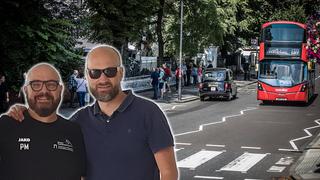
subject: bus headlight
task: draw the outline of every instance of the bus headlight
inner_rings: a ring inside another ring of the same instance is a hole
[[[259,88],[257,89],[263,91],[263,87],[262,87],[261,83],[258,82],[257,87]]]

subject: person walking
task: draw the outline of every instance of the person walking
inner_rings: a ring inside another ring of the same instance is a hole
[[[68,86],[68,87],[70,94],[69,107],[74,108],[75,106],[73,105],[74,101],[74,99],[77,89],[77,81],[75,79],[78,75],[78,73],[79,75],[78,70],[74,70],[72,75],[69,77]]]
[[[153,70],[151,74],[151,84],[153,88],[154,93],[152,99],[158,100],[156,99],[158,99],[159,85],[159,77],[160,77],[158,68],[153,68]]]
[[[181,78],[180,75],[180,69],[178,66],[175,72],[175,78],[176,82],[175,87],[176,87],[176,91],[178,91],[179,85],[179,79]],[[181,84],[182,86],[182,83]]]
[[[196,86],[197,85],[198,77],[198,69],[193,63],[192,67],[191,72],[192,70],[191,74],[193,79],[193,85]]]
[[[81,107],[85,106],[86,102],[85,101],[85,96],[87,92],[88,88],[87,87],[87,82],[85,78],[84,79],[84,75],[83,73],[79,73],[79,77],[75,77],[75,79],[77,83],[77,89],[76,89],[79,105],[79,107]]]

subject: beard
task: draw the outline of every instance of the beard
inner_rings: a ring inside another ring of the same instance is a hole
[[[58,107],[61,100],[61,96],[60,96],[55,100],[53,96],[46,92],[47,93],[42,93],[32,98],[31,99],[27,93],[27,102],[29,106],[30,110],[31,109],[37,114],[41,117],[46,117],[50,115],[57,110]],[[43,98],[44,97],[49,101],[46,103],[37,102],[39,98]]]
[[[117,85],[113,86],[111,83],[107,82],[103,83],[100,83],[93,87],[90,86],[90,91],[95,98],[99,101],[106,102],[113,100],[119,93],[119,86]],[[99,93],[98,87],[100,86],[109,86],[110,88],[110,90],[108,91],[100,91]]]

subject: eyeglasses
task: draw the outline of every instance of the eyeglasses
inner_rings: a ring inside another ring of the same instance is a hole
[[[33,80],[35,81],[31,81],[28,83],[33,91],[38,92],[42,90],[43,86],[43,84],[45,84],[45,88],[46,87],[48,91],[53,91],[57,90],[58,85],[60,84],[59,81],[53,80],[43,81],[37,80]]]
[[[101,78],[100,77],[102,73],[104,73],[106,77],[112,78],[115,77],[118,71],[118,67],[107,67],[109,68],[101,69],[89,69],[88,67],[87,71],[88,69],[88,73],[90,77],[90,78],[95,79]]]

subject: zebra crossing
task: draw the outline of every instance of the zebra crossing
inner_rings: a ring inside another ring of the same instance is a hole
[[[214,169],[212,171],[214,176],[214,172],[233,172],[246,173],[255,166],[262,163],[268,159],[271,155],[271,153],[267,153],[249,152],[245,151],[241,154],[240,154],[224,165],[222,164],[220,168]],[[177,166],[180,168],[190,170],[195,170],[200,169],[205,163],[209,163],[210,161],[214,161],[215,158],[221,158],[229,156],[226,150],[224,148],[217,150],[205,150],[203,149],[199,151],[193,153],[182,159],[177,162]],[[282,157],[276,162],[271,166],[265,170],[268,173],[280,173],[289,168],[293,162],[293,158],[289,157]],[[205,176],[197,175],[192,178],[195,179],[224,179],[224,177],[212,176]],[[175,151],[178,154],[183,152],[187,147],[182,148],[176,148]]]

